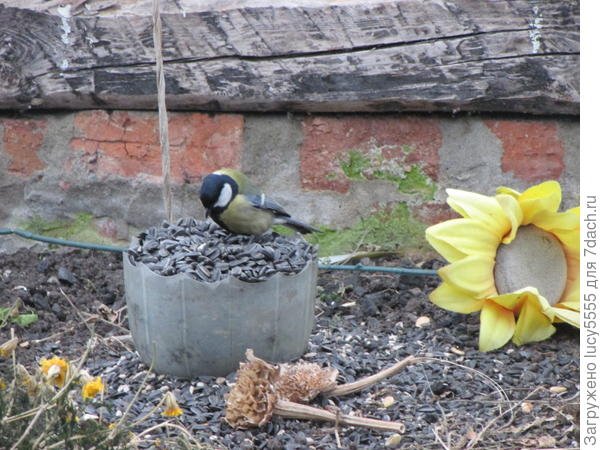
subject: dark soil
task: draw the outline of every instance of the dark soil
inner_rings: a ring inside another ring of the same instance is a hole
[[[435,278],[358,272],[320,272],[316,326],[304,359],[337,367],[342,383],[370,375],[411,354],[436,358],[407,368],[393,377],[353,396],[327,400],[318,398],[311,404],[380,419],[403,422],[406,427],[397,448],[524,448],[579,447],[579,332],[568,326],[559,326],[556,335],[544,342],[517,348],[511,344],[496,352],[482,353],[477,350],[478,316],[453,314],[433,306],[426,297],[439,281]],[[108,388],[103,404],[88,405],[87,410],[112,423],[124,411],[143,381],[147,368],[140,361],[128,336],[120,255],[82,251],[38,253],[23,250],[13,255],[0,255],[0,308],[22,301],[21,311],[36,311],[40,320],[25,328],[12,325],[22,344],[17,353],[18,362],[33,369],[42,357],[57,355],[73,360],[81,357],[93,331],[97,338],[85,364],[92,374],[102,376]],[[200,377],[189,381],[166,376],[151,374],[130,411],[132,423],[154,407],[168,388],[173,391],[185,413],[177,421],[211,448],[350,448],[354,449],[391,447],[394,433],[275,418],[262,429],[243,431],[232,430],[223,420],[224,398],[235,375],[224,378]],[[138,433],[164,420],[158,411],[133,429]],[[396,259],[374,263],[414,268],[415,261]],[[145,436],[140,445],[146,447],[165,432],[161,429]],[[0,373],[6,380],[10,361],[0,359]],[[0,329],[0,345],[10,337],[10,325]],[[427,326],[415,326],[420,317],[431,319]],[[421,266],[435,269],[440,262],[432,261]]]

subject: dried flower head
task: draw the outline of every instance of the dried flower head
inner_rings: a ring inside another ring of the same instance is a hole
[[[162,413],[163,416],[170,417],[177,417],[183,414],[182,410],[179,406],[177,402],[174,394],[170,391],[165,394],[164,401],[165,409]]]
[[[307,402],[320,393],[331,389],[336,386],[337,369],[324,369],[313,363],[285,364],[280,366],[272,365],[254,356],[253,351],[249,349],[246,353],[247,363],[241,363],[237,375],[237,379],[227,398],[225,421],[234,428],[245,428],[262,426],[270,420],[278,400],[286,400],[294,402]]]
[[[40,363],[40,368],[42,372],[46,377],[47,380],[55,386],[60,388],[64,385],[67,375],[69,368],[69,363],[65,360],[61,358],[55,356],[49,359],[42,359]]]
[[[310,401],[322,392],[328,391],[336,387],[336,380],[338,373],[337,369],[327,368],[323,368],[314,363],[299,363],[297,364],[285,364],[281,366],[279,378],[276,384],[276,390],[279,398],[290,401],[305,403]]]
[[[240,363],[240,368],[237,373],[237,381],[226,398],[226,413],[225,420],[231,427],[244,429],[261,426],[269,421],[277,400],[277,396],[274,390],[274,385],[278,375],[278,369],[259,358],[254,357],[252,350],[246,350],[247,363]]]
[[[5,342],[1,345],[0,346],[0,357],[6,358],[10,357],[12,353],[17,347],[18,342],[18,338],[15,337]]]
[[[83,399],[91,399],[100,394],[104,391],[104,385],[100,377],[98,376],[87,381],[82,387],[82,395]]]

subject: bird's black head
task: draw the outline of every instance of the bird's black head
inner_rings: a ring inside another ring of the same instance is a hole
[[[234,179],[229,176],[224,174],[212,173],[205,177],[200,188],[199,193],[201,201],[208,213],[218,213],[224,210],[238,193],[238,185]]]

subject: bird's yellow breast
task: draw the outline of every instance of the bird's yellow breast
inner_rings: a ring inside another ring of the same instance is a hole
[[[273,222],[273,215],[268,211],[259,209],[244,201],[242,197],[238,195],[232,201],[226,209],[220,214],[219,218],[229,231],[234,233],[243,234],[259,235],[267,231],[271,226]]]

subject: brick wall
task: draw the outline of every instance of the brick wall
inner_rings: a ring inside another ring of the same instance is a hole
[[[579,123],[576,119],[400,115],[290,115],[169,113],[175,216],[203,215],[196,192],[202,176],[222,166],[240,167],[297,216],[313,222],[335,226],[349,226],[361,217],[399,202],[407,202],[415,217],[427,223],[433,223],[448,216],[444,187],[466,188],[491,195],[497,185],[507,185],[519,189],[546,179],[558,179],[563,186],[565,207],[578,204],[579,178]],[[48,218],[66,217],[84,211],[96,216],[102,232],[113,233],[110,223],[146,227],[162,220],[161,179],[161,161],[156,114],[149,112],[95,111],[15,117],[0,116],[0,220],[2,225],[17,224],[33,216]]]

